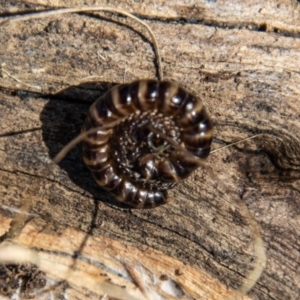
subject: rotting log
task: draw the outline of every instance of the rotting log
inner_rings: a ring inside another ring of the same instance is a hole
[[[156,69],[153,49],[147,32],[136,22],[109,14],[73,14],[3,25],[0,29],[0,60],[1,66],[0,89],[0,158],[1,234],[9,231],[9,224],[24,203],[28,203],[27,222],[15,230],[14,242],[37,251],[42,259],[52,261],[55,266],[74,266],[73,274],[91,276],[96,283],[109,282],[140,299],[152,292],[169,299],[229,299],[255,263],[250,228],[236,205],[236,199],[242,199],[260,226],[267,251],[267,266],[261,278],[249,294],[250,299],[298,299],[300,295],[300,233],[300,121],[299,88],[300,28],[299,7],[296,1],[236,1],[230,4],[226,1],[196,1],[187,5],[170,2],[149,0],[144,2],[95,1],[94,5],[108,5],[126,10],[138,16],[150,26],[158,40],[163,60],[164,78],[178,82],[201,97],[215,123],[215,148],[261,132],[265,135],[212,154],[205,165],[172,191],[174,202],[153,210],[137,210],[124,208],[97,186],[82,161],[80,145],[74,149],[58,167],[50,160],[67,142],[78,134],[90,104],[114,84],[155,77]],[[70,299],[96,298],[102,293],[76,281],[60,281],[58,274],[45,274],[60,284],[50,290],[58,297],[66,293]],[[31,0],[15,5],[9,0],[0,5],[0,12],[6,15],[58,6],[60,1]],[[67,4],[71,6],[83,6],[85,1],[73,1]]]

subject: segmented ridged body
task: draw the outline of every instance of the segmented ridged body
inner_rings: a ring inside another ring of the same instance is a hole
[[[141,80],[128,84],[123,84],[113,88],[95,102],[91,107],[83,127],[83,131],[87,131],[92,128],[103,126],[94,134],[89,134],[83,142],[83,154],[84,160],[99,185],[109,191],[119,200],[137,208],[152,208],[164,204],[170,200],[167,195],[167,190],[175,186],[177,182],[189,176],[199,165],[199,160],[204,159],[209,155],[212,138],[212,123],[201,101],[196,97],[174,83],[166,81]],[[176,147],[160,136],[161,132],[181,147]]]

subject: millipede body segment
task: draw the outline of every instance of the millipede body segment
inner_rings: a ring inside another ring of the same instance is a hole
[[[83,142],[83,157],[85,163],[92,173],[98,184],[114,195],[116,199],[137,208],[151,208],[161,205],[170,201],[166,191],[174,187],[179,181],[188,177],[209,154],[212,140],[212,123],[200,99],[185,90],[175,83],[166,81],[146,80],[141,80],[132,83],[115,86],[91,106],[83,127],[83,131],[88,131],[93,128],[99,127],[99,131],[87,135]]]

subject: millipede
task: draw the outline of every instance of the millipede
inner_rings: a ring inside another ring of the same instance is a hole
[[[173,200],[168,195],[168,190],[173,188],[180,182],[188,177],[203,163],[210,153],[213,136],[213,123],[206,110],[200,98],[186,90],[177,83],[163,80],[158,44],[149,26],[131,14],[114,8],[104,7],[84,7],[60,9],[9,18],[1,23],[25,20],[66,13],[94,11],[106,11],[119,14],[133,19],[144,25],[151,35],[156,55],[156,61],[158,69],[158,80],[152,79],[146,79],[138,80],[128,84],[121,84],[114,87],[94,102],[90,108],[82,128],[82,133],[62,149],[53,160],[58,164],[77,143],[82,142],[83,146],[83,158],[86,165],[99,185],[112,194],[118,201],[123,202],[133,208],[146,209],[153,208],[167,203]],[[241,293],[245,294],[252,288],[259,278],[265,266],[266,259],[263,244],[258,225],[248,211],[245,205],[241,202],[239,206],[253,230],[254,247],[257,257],[257,264],[239,289]],[[242,140],[243,141],[254,137],[258,135]]]
[[[105,126],[105,128],[87,136],[83,142],[83,155],[85,163],[91,171],[98,184],[108,190],[119,200],[137,208],[153,208],[170,201],[166,191],[174,186],[177,182],[188,177],[199,165],[199,159],[203,160],[209,155],[212,138],[212,123],[201,101],[174,83],[165,81],[145,80],[141,80],[128,84],[124,84],[115,87],[97,100],[91,107],[82,130],[86,132],[93,128]],[[152,127],[176,142],[181,147],[175,147],[162,138],[160,133],[153,132]]]

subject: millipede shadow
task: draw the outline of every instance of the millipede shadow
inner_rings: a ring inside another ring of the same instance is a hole
[[[86,83],[76,86],[67,88],[55,95],[47,96],[50,100],[45,106],[40,116],[42,124],[42,134],[44,142],[48,149],[50,158],[54,158],[57,153],[69,142],[81,132],[81,128],[90,106],[98,97],[102,95],[114,85],[113,83],[105,82],[104,83],[97,82],[93,83]],[[124,208],[130,207],[117,201],[106,191],[97,185],[91,174],[84,164],[82,156],[81,143],[71,150],[59,165],[62,169],[66,171],[69,177],[76,185],[92,195],[95,199],[103,202],[108,203]]]

